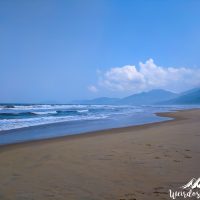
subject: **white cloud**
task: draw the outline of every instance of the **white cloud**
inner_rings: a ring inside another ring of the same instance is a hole
[[[96,86],[92,85],[90,85],[89,87],[88,85],[88,90],[95,93],[99,91],[98,90]]]
[[[194,68],[187,68],[183,67],[179,68],[171,67],[164,67],[158,66],[154,63],[153,59],[149,59],[144,63],[140,62],[137,69],[135,65],[128,65],[121,67],[116,67],[112,68],[104,73],[99,74],[99,85],[109,90],[116,91],[130,91],[134,93],[154,89],[165,89],[178,92],[186,90],[195,87],[200,86],[200,69]],[[95,90],[97,88],[94,86],[92,86],[91,90]]]

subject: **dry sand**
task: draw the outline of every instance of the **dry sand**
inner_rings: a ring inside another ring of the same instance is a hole
[[[130,200],[169,199],[169,189],[176,189],[185,184],[193,177],[199,178],[200,174],[200,110],[190,110],[171,113],[160,114],[160,115],[174,117],[175,120],[147,125],[132,127],[115,129],[57,139],[34,142],[30,142],[16,145],[10,145],[0,148],[0,200]]]

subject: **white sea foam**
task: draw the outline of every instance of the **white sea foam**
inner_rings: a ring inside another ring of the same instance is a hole
[[[55,111],[40,111],[42,112],[36,111],[38,112],[30,112],[37,115],[42,115],[53,114],[57,114],[57,112]]]
[[[9,110],[26,110],[24,111],[29,110],[27,111],[32,110],[48,110],[63,109],[78,109],[87,107],[87,105],[66,105],[62,104],[64,105],[14,105],[14,107],[6,108],[5,106],[1,106],[0,109]]]
[[[86,109],[84,110],[77,110],[77,112],[81,113],[85,113],[89,111],[90,110]]]
[[[41,125],[57,123],[62,122],[76,121],[81,120],[81,121],[86,120],[92,120],[103,119],[107,117],[109,117],[105,115],[100,115],[96,116],[73,116],[55,117],[51,116],[45,117],[29,118],[21,119],[6,119],[0,120],[0,131],[7,130],[16,129],[21,128],[34,126]]]

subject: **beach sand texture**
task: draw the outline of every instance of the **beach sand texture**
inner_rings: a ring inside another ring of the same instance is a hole
[[[92,133],[35,142],[31,142],[14,145],[9,145],[0,148],[0,200],[141,200],[169,199],[169,189],[176,190],[189,181],[193,177],[197,178],[200,177],[200,110],[195,110],[182,111],[158,114],[160,115],[175,118],[175,120],[133,127],[122,128],[96,132]]]

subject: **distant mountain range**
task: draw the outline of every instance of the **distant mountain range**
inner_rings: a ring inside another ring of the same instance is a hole
[[[162,103],[169,104],[200,104],[200,88],[195,88],[197,89],[193,89],[180,94],[178,97],[172,99]]]
[[[136,94],[123,98],[115,98],[103,97],[90,100],[86,100],[74,101],[70,103],[77,104],[95,104],[99,105],[103,104],[107,105],[111,104],[120,105],[147,105],[164,104],[168,105],[177,104],[200,104],[200,88],[196,88],[179,94],[164,90],[160,89],[153,90]]]
[[[165,90],[158,89],[156,90],[152,90],[148,92],[144,92],[137,94],[132,95],[124,98],[120,100],[120,104],[125,104],[140,105],[144,105],[155,104],[162,101],[166,101],[174,98],[178,96],[178,94],[170,92]]]

